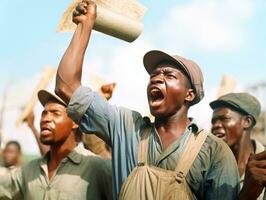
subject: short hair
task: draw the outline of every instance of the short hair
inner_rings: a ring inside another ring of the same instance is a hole
[[[14,140],[10,140],[12,141],[8,141],[6,144],[6,147],[10,145],[15,145],[20,153],[21,151],[21,146],[19,142]]]

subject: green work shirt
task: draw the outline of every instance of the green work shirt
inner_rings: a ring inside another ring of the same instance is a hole
[[[53,176],[49,181],[48,176],[48,169],[47,162],[49,154],[40,159],[33,160],[21,169],[18,169],[5,176],[0,176],[0,200],[6,200],[10,199],[21,200],[86,200],[99,200],[112,199],[111,174],[111,160],[105,160],[97,156],[90,156],[86,154],[86,150],[79,146],[69,153],[67,157],[62,160]]]
[[[86,133],[94,133],[107,141],[112,147],[112,167],[114,191],[114,198],[118,198],[119,192],[123,183],[138,162],[137,158],[138,152],[138,148],[142,132],[148,127],[152,127],[152,132],[149,139],[148,154],[148,164],[170,170],[174,170],[179,162],[180,153],[191,132],[196,133],[202,129],[192,119],[190,124],[186,129],[183,135],[168,147],[167,149],[163,150],[161,141],[154,124],[137,112],[122,107],[118,107],[111,105],[99,94],[84,86],[80,86],[75,92],[70,101],[68,107],[68,114],[79,126],[82,131]],[[188,183],[197,199],[225,200],[230,200],[237,199],[239,191],[239,175],[237,165],[234,157],[228,146],[221,140],[209,133],[186,178]]]

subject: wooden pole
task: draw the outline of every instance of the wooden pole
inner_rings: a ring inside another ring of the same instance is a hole
[[[26,104],[16,123],[16,126],[18,127],[22,126],[21,125],[28,115],[33,109],[38,99],[37,94],[39,90],[44,89],[49,85],[50,81],[54,78],[56,73],[56,69],[48,66],[46,67],[45,67],[41,75],[41,78],[37,86],[34,91],[32,96],[28,103]]]

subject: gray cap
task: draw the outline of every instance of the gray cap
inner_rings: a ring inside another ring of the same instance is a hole
[[[257,122],[261,111],[261,106],[259,101],[253,96],[248,93],[229,93],[220,97],[216,100],[210,103],[210,107],[213,109],[221,107],[227,107],[232,108],[238,111],[248,115],[252,116],[255,123]]]
[[[61,104],[65,106],[67,106],[67,104],[58,96],[57,95],[46,90],[40,90],[38,93],[38,98],[40,102],[43,106],[45,106],[47,102],[52,101],[50,100],[56,101]]]
[[[168,54],[158,50],[153,50],[148,52],[144,55],[143,62],[146,70],[150,75],[154,69],[162,62],[170,62],[174,64],[176,68],[181,70],[188,79],[190,81],[191,85],[194,90],[195,94],[196,95],[194,100],[192,101],[191,105],[197,104],[204,96],[203,81],[203,75],[201,70],[199,66],[193,61],[182,57],[177,55],[172,55],[174,56],[168,55]]]

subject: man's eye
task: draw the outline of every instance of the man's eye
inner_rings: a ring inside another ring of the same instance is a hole
[[[232,119],[229,117],[222,117],[221,120],[226,121]]]
[[[167,74],[167,77],[172,78],[176,78],[175,75],[171,74]]]
[[[54,115],[59,116],[62,114],[59,112],[54,112]]]

